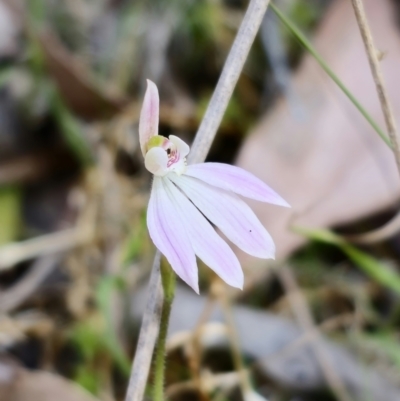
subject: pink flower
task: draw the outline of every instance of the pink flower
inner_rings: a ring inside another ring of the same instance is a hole
[[[217,163],[204,163],[187,166],[186,158],[190,150],[189,146],[178,137],[171,135],[167,138],[158,135],[159,99],[157,86],[149,80],[141,112],[139,126],[140,143],[146,167],[154,176],[152,188],[147,214],[147,223],[151,239],[162,254],[166,257],[176,274],[198,293],[198,274],[196,255],[228,284],[239,288],[243,288],[243,273],[237,257],[228,245],[217,233],[211,224],[215,225],[230,241],[249,254],[261,258],[274,258],[275,248],[272,238],[246,203],[240,199],[237,195],[282,206],[290,206],[280,196],[260,180],[246,171],[234,166]]]

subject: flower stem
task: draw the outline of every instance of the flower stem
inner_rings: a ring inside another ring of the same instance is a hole
[[[243,66],[269,3],[269,0],[250,0],[248,8],[229,55],[226,61],[218,84],[203,119],[205,120],[199,128],[188,159],[189,164],[203,162],[211,145]],[[146,305],[136,353],[129,382],[125,401],[142,401],[155,340],[156,333],[158,332],[160,315],[159,311],[162,300],[162,293],[158,268],[160,252],[157,252],[155,258],[149,285],[148,297]]]
[[[170,266],[167,264],[161,264],[161,274],[164,293],[164,299],[161,317],[157,348],[155,356],[155,370],[153,394],[153,401],[164,401],[165,364],[165,348],[170,314],[174,297],[176,277]]]

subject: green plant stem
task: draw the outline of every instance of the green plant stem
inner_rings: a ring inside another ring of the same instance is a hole
[[[163,306],[160,325],[160,329],[156,351],[155,362],[154,389],[153,387],[153,401],[164,401],[164,393],[165,371],[165,349],[169,318],[172,305],[172,303],[165,300]]]
[[[170,314],[174,297],[176,277],[170,266],[167,264],[161,264],[161,274],[164,293],[164,300],[162,310],[158,340],[156,351],[155,360],[154,386],[153,391],[153,401],[164,401],[165,364],[165,350]]]
[[[371,126],[388,146],[393,149],[392,143],[388,137],[379,126],[378,124],[358,101],[337,76],[330,68],[320,55],[301,31],[272,3],[269,5],[281,21],[315,59],[323,69],[342,91],[365,118]]]

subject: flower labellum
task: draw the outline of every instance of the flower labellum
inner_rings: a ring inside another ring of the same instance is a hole
[[[173,135],[168,138],[158,135],[159,105],[159,97],[156,85],[149,80],[140,116],[139,129],[140,144],[146,167],[154,176],[152,188],[147,214],[147,223],[150,236],[155,245],[166,258],[177,275],[198,293],[198,273],[196,255],[230,286],[243,288],[243,272],[236,256],[232,250],[214,229],[213,224],[232,242],[248,254],[261,258],[274,258],[275,248],[273,240],[249,206],[236,195],[281,206],[289,207],[286,201],[259,179],[244,170],[234,166],[218,163],[204,163],[187,166],[186,158],[190,150],[189,146],[179,138]]]

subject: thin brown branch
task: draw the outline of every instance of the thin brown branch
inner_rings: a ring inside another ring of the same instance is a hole
[[[398,134],[395,120],[384,82],[377,51],[374,44],[371,31],[369,25],[362,0],[351,0],[357,21],[364,44],[378,95],[384,117],[387,130],[391,141],[396,162],[399,173],[400,175],[400,150],[398,138]]]
[[[31,295],[35,293],[39,287],[43,282],[51,273],[56,267],[61,258],[61,254],[54,254],[52,255],[42,256],[35,261],[30,268],[27,274],[23,277],[15,284],[8,289],[0,292],[0,313],[7,313],[15,309],[28,299]]]
[[[51,255],[69,250],[76,247],[85,245],[93,239],[93,229],[88,225],[78,225],[77,227],[67,229],[53,233],[40,236],[23,241],[8,244],[0,247],[0,271],[7,270],[13,267],[18,263],[41,256]]]
[[[189,163],[197,163],[205,160],[234,89],[238,80],[244,64],[268,6],[270,0],[251,0],[225,64],[219,80],[195,138],[190,155],[188,159]],[[159,269],[159,254],[157,253],[154,264],[149,286],[148,296],[137,348],[125,401],[142,401],[153,352],[159,328],[160,317],[163,294],[161,284]]]
[[[364,45],[365,47],[376,88],[384,117],[386,127],[391,141],[397,167],[400,175],[400,149],[397,130],[396,123],[386,89],[378,55],[373,39],[365,11],[363,0],[351,0]],[[400,212],[390,221],[382,227],[364,234],[349,237],[348,239],[353,242],[363,244],[367,244],[379,242],[389,238],[400,231]]]

